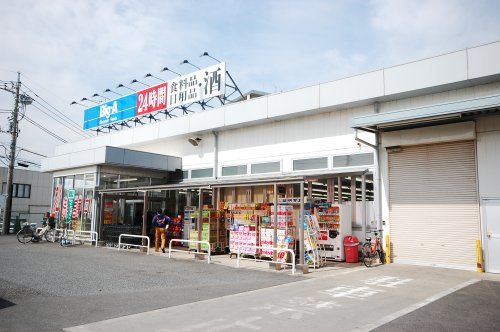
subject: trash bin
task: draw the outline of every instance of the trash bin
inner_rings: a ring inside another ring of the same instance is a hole
[[[356,236],[345,236],[344,241],[345,257],[346,263],[358,263],[358,248],[359,242]]]

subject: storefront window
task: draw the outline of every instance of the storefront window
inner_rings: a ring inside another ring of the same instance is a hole
[[[117,181],[119,188],[129,188],[145,186],[149,186],[150,184],[150,178],[148,177],[141,177],[124,175],[120,175],[118,180]]]
[[[74,180],[74,187],[77,188],[83,188],[85,183],[84,182],[84,175],[82,174],[76,174]]]
[[[94,189],[92,188],[88,188],[84,190],[84,196],[82,214],[82,222],[81,229],[85,231],[90,231],[91,229],[92,220],[93,216],[94,198]]]
[[[191,177],[192,179],[197,178],[203,178],[212,177],[213,175],[213,168],[207,168],[205,169],[200,169],[192,170],[191,173]]]
[[[65,190],[72,189],[74,186],[74,176],[67,176],[65,177],[64,178],[64,188]]]
[[[119,175],[115,174],[105,173],[101,173],[101,179],[99,188],[102,189],[114,189],[118,188],[118,183]]]
[[[95,174],[93,173],[88,173],[90,174],[85,174],[84,179],[84,185],[87,187],[94,186],[95,184]]]

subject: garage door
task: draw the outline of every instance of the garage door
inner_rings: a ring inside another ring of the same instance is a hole
[[[411,146],[388,150],[389,169],[390,227],[394,262],[424,265],[431,265],[467,269],[476,269],[475,241],[479,238],[479,212],[477,192],[475,149],[474,141],[457,142],[417,146]]]

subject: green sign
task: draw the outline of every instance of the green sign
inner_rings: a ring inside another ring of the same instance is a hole
[[[75,191],[76,190],[72,189],[68,191],[68,202],[66,218],[66,223],[68,223],[71,221],[72,217],[73,210],[75,202]]]

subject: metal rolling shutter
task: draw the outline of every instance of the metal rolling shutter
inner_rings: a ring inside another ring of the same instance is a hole
[[[476,269],[475,241],[479,238],[479,209],[478,205],[475,151],[474,140],[450,143],[416,146],[405,146],[388,154],[389,168],[390,226],[394,262],[424,265],[432,265],[465,269]]]

